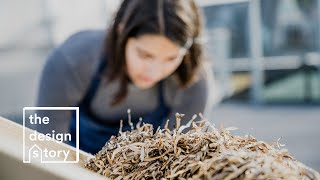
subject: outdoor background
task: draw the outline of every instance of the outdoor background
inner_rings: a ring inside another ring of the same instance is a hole
[[[278,138],[298,160],[320,171],[320,58],[319,54],[320,46],[320,0],[198,0],[206,18],[206,56],[213,64],[214,74],[218,83],[213,89],[217,97],[221,97],[221,102],[214,107],[209,118],[217,126],[235,126],[239,129],[233,133],[243,135],[250,134],[261,140],[274,143]],[[0,116],[22,123],[22,107],[35,105],[40,74],[48,53],[74,32],[85,29],[104,29],[108,24],[120,1],[110,0],[70,0],[66,1],[58,0],[30,0],[26,1],[10,0],[0,0]]]

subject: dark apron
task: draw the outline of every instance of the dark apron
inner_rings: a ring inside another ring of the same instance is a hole
[[[93,114],[90,105],[98,89],[101,79],[103,72],[106,68],[106,62],[103,58],[95,74],[92,79],[91,83],[82,101],[78,104],[79,108],[79,148],[84,151],[88,152],[92,154],[96,154],[102,148],[112,135],[118,135],[120,124],[120,118],[123,119],[123,127],[122,131],[130,131],[131,129],[127,117],[116,117],[111,121],[107,119],[102,119]],[[149,123],[153,125],[155,131],[159,126],[163,128],[167,118],[170,111],[169,107],[166,106],[164,99],[163,87],[163,83],[164,82],[160,81],[157,86],[158,90],[158,105],[153,111],[138,117],[132,117],[131,120],[135,124],[139,121],[139,117],[142,117],[144,123]],[[75,111],[72,115],[70,126],[70,132],[72,138],[69,144],[75,147],[76,143],[76,128]],[[118,123],[114,123],[115,119],[119,119]]]

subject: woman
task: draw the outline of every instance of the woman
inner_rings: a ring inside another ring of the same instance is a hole
[[[143,121],[152,124],[156,130],[158,126],[163,127],[167,119],[170,119],[169,124],[171,128],[175,126],[175,113],[177,112],[185,114],[184,122],[189,121],[193,114],[203,113],[206,108],[210,108],[209,93],[210,73],[205,73],[202,56],[202,46],[198,41],[201,37],[202,25],[200,11],[193,0],[124,0],[121,5],[112,24],[107,32],[101,31],[83,31],[72,36],[67,40],[50,55],[43,71],[40,86],[38,101],[38,106],[80,106],[80,149],[92,153],[98,152],[112,135],[118,135],[121,118],[123,122],[123,131],[131,129],[127,119],[127,109],[131,109],[132,122],[136,124],[141,116]],[[75,133],[75,122],[72,114],[64,112],[45,112],[51,119],[55,119],[55,131]],[[75,144],[74,139],[71,144]]]

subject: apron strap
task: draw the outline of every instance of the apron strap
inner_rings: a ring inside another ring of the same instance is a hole
[[[163,86],[164,81],[163,80],[159,82],[158,89],[158,101],[161,106],[166,106],[164,94],[164,88],[163,90],[164,84]]]
[[[83,107],[90,106],[91,102],[95,95],[100,84],[103,72],[105,69],[107,65],[106,61],[104,57],[102,57],[100,61],[99,65],[91,81],[84,97],[80,103],[79,106],[85,106]]]

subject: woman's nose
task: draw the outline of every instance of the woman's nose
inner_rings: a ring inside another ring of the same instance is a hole
[[[161,76],[162,71],[160,70],[162,70],[162,66],[160,62],[161,61],[155,60],[151,60],[153,61],[149,61],[147,65],[146,72],[148,76],[153,77],[157,77]]]

